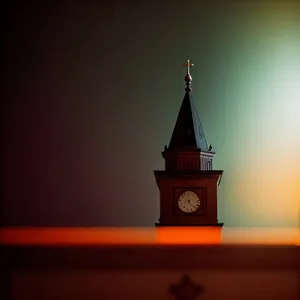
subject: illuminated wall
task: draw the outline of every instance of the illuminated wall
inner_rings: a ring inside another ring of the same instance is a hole
[[[237,225],[242,224],[256,226],[272,225],[280,226],[293,225],[297,226],[299,218],[300,182],[300,159],[299,155],[300,145],[300,36],[299,27],[300,17],[299,5],[286,2],[242,5],[243,9],[232,22],[231,28],[224,34],[231,43],[224,69],[228,76],[223,80],[219,77],[223,91],[218,89],[216,104],[222,102],[221,107],[215,116],[218,120],[217,124],[225,124],[224,128],[219,130],[209,129],[211,138],[216,140],[216,146],[221,153],[216,160],[218,166],[226,171],[220,195],[224,202],[221,206],[221,213],[228,224]],[[226,145],[223,153],[222,145]]]
[[[8,225],[49,225],[152,226],[158,219],[158,192],[152,170],[165,167],[160,152],[169,141],[184,93],[185,70],[181,65],[189,58],[196,66],[192,69],[193,93],[207,137],[217,154],[214,165],[218,169],[225,169],[219,192],[219,219],[227,226],[298,226],[299,217],[300,179],[300,8],[299,1],[277,1],[226,1],[218,3],[193,1],[170,5],[152,1],[131,5],[118,1],[111,1],[105,5],[68,5],[63,2],[55,8],[26,6],[9,14],[5,44],[6,99],[3,112],[4,165],[3,220]]]

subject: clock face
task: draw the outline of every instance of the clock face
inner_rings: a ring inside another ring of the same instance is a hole
[[[200,201],[199,197],[195,192],[191,191],[184,191],[179,197],[178,202],[178,206],[181,210],[182,211],[186,213],[192,213],[198,210],[198,209],[200,205]]]

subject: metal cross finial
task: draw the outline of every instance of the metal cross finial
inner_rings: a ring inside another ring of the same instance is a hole
[[[191,85],[192,77],[189,72],[190,72],[190,67],[193,67],[194,65],[195,64],[191,64],[189,61],[189,60],[186,61],[188,62],[183,65],[187,67],[187,73],[185,77],[186,86],[185,90],[188,92],[191,91]]]
[[[193,67],[194,65],[195,64],[191,64],[189,61],[189,60],[186,61],[188,62],[183,65],[187,67],[187,74],[190,74],[190,67]]]

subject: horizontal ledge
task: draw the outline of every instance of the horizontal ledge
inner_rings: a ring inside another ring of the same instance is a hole
[[[155,175],[173,176],[174,175],[178,176],[179,175],[187,176],[194,175],[204,176],[215,175],[220,175],[225,171],[221,170],[181,170],[173,170],[175,171],[167,170],[154,170]]]
[[[223,227],[224,223],[210,224],[182,224],[178,225],[170,224],[159,223],[155,223],[155,226],[158,227],[176,227],[192,227],[196,228],[201,227],[201,228],[214,227]]]
[[[11,270],[26,269],[31,270],[72,269],[121,270],[132,270],[136,269],[151,270],[184,269],[199,269],[256,270],[260,269],[267,270],[300,270],[300,248],[296,246],[267,246],[211,245],[193,246],[171,245],[118,245],[120,246],[74,247],[76,246],[68,247],[4,247],[1,249],[5,268]]]

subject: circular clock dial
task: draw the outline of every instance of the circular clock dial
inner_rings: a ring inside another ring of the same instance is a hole
[[[178,202],[178,206],[181,210],[182,211],[186,213],[192,213],[198,210],[198,209],[200,205],[200,201],[199,197],[195,192],[191,191],[184,191],[179,197]]]

